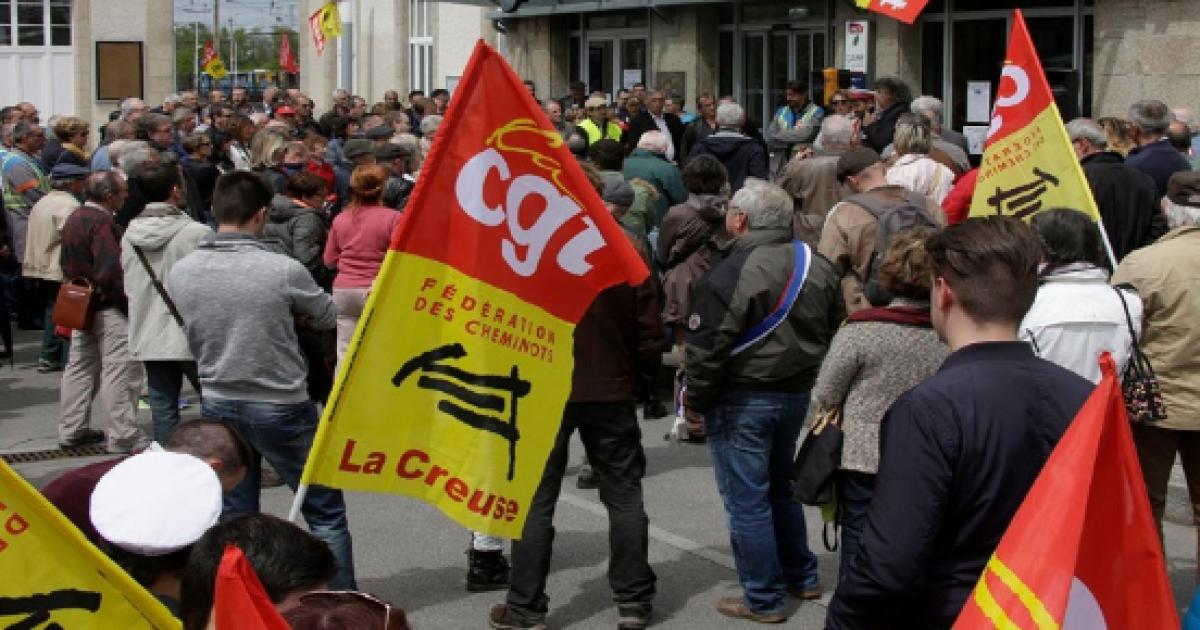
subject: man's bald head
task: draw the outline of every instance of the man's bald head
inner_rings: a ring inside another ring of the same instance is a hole
[[[224,492],[229,492],[244,476],[246,468],[252,456],[249,446],[231,427],[220,421],[201,418],[180,423],[163,446],[168,451],[189,454],[203,460],[213,468],[220,479]]]

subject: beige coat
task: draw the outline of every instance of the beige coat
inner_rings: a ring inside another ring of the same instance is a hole
[[[861,290],[867,275],[875,245],[876,219],[866,208],[847,200],[836,204],[826,218],[822,231],[818,251],[833,263],[842,277],[842,287],[847,315],[871,306]],[[873,189],[867,193],[901,202],[909,192],[905,187],[894,185],[885,185]],[[927,209],[931,217],[940,225],[945,225],[945,216],[943,210],[935,201],[927,198]]]
[[[836,168],[841,152],[834,153],[821,153],[807,159],[793,160],[787,165],[779,182],[780,186],[797,200],[794,218],[794,230],[796,237],[817,248],[825,217],[835,205],[853,194],[849,188],[837,181]]]
[[[1200,227],[1183,227],[1171,231],[1154,244],[1131,252],[1122,261],[1112,279],[1113,284],[1129,283],[1136,287],[1144,305],[1142,348],[1154,369],[1163,393],[1168,419],[1154,426],[1168,429],[1187,430],[1200,430],[1200,325],[1200,233]]]
[[[66,219],[83,204],[68,192],[53,190],[37,202],[30,211],[22,270],[24,276],[59,282],[64,280],[60,259],[62,232]]]

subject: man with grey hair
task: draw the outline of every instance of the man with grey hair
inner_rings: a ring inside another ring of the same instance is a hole
[[[625,180],[631,182],[637,178],[652,185],[658,193],[653,205],[653,216],[650,222],[653,229],[659,226],[671,206],[682,203],[688,198],[688,192],[684,186],[679,169],[664,156],[668,146],[668,138],[661,132],[656,130],[643,133],[639,139],[637,146],[625,159],[622,169]]]
[[[1186,126],[1191,137],[1193,150],[1191,154],[1196,155],[1196,147],[1200,147],[1200,120],[1192,108],[1188,107],[1176,107],[1172,109],[1172,114],[1175,120]]]
[[[943,125],[944,115],[944,106],[942,101],[936,97],[929,95],[921,95],[912,101],[909,108],[912,112],[921,114],[930,119],[935,136],[961,149],[964,154],[969,152],[969,143],[965,135]]]
[[[834,114],[824,117],[815,143],[817,150],[810,156],[801,153],[787,164],[778,184],[791,195],[797,205],[794,221],[795,236],[813,247],[817,247],[825,217],[833,206],[853,194],[837,177],[837,163],[842,153],[860,142],[859,123],[856,117]]]
[[[1126,160],[1126,164],[1151,176],[1155,182],[1159,198],[1167,193],[1167,181],[1175,172],[1192,170],[1187,159],[1173,147],[1165,136],[1172,119],[1171,112],[1164,102],[1156,100],[1143,100],[1135,103],[1130,107],[1128,114],[1134,139],[1138,146],[1132,150]]]
[[[155,113],[161,113],[167,115],[173,115],[174,111],[180,104],[182,99],[179,93],[171,93],[164,97],[162,105],[152,110]]]
[[[1118,262],[1130,252],[1151,243],[1167,231],[1165,219],[1159,209],[1156,185],[1150,176],[1126,164],[1120,154],[1107,150],[1107,134],[1096,121],[1088,118],[1075,118],[1065,125],[1073,148],[1091,189],[1115,256]]]
[[[120,113],[119,120],[132,123],[148,112],[148,108],[143,100],[135,97],[131,97],[121,101],[119,107]]]
[[[43,150],[46,139],[41,127],[27,118],[23,118],[14,125],[12,133],[12,145],[0,158],[4,213],[10,243],[0,243],[11,247],[11,255],[17,265],[16,269],[0,271],[0,276],[7,298],[17,311],[18,326],[27,329],[40,329],[41,304],[37,301],[36,282],[31,279],[21,277],[20,266],[25,261],[28,224],[31,208],[51,191],[51,182],[38,158]]]
[[[970,170],[971,166],[968,155],[969,147],[965,136],[942,127],[942,102],[933,96],[921,96],[911,101],[911,113],[920,115],[928,124],[931,134],[931,147],[927,154],[930,158],[943,164],[953,171],[956,177]],[[895,152],[895,143],[887,145],[880,155],[886,160],[891,160]]]
[[[815,378],[833,335],[845,316],[838,277],[832,263],[792,237],[792,199],[781,187],[752,177],[732,198],[725,225],[733,239],[727,256],[693,287],[685,351],[686,408],[704,414],[717,484],[728,516],[733,551],[743,594],[720,599],[716,609],[726,616],[764,623],[782,623],[788,616],[787,594],[813,600],[821,595],[815,555],[809,550],[803,506],[790,495],[792,462]]]
[[[769,177],[769,159],[765,144],[740,132],[746,120],[745,110],[736,103],[729,102],[719,105],[716,112],[717,131],[699,141],[692,150],[690,157],[698,155],[710,155],[722,162],[729,174],[729,179],[732,193],[738,191],[747,177],[754,177],[765,180]]]
[[[134,125],[130,122],[118,119],[109,123],[104,130],[104,142],[95,152],[92,157],[91,168],[93,172],[112,170],[114,165],[110,153],[112,143],[118,140],[131,140],[135,138]]]
[[[1176,172],[1168,181],[1168,192],[1161,202],[1171,230],[1155,243],[1132,253],[1121,262],[1112,279],[1113,284],[1129,283],[1135,287],[1144,304],[1142,349],[1153,366],[1167,410],[1167,419],[1152,424],[1134,423],[1131,428],[1152,510],[1160,529],[1172,469],[1178,453],[1181,460],[1195,518],[1200,518],[1200,431],[1200,390],[1196,368],[1196,349],[1200,343],[1200,292],[1195,290],[1195,270],[1200,268],[1200,172]]]

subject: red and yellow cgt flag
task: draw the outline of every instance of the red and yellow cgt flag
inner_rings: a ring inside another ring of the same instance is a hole
[[[1090,189],[1073,149],[1021,12],[1018,8],[1014,15],[1006,59],[1002,71],[990,127],[970,209],[970,216],[1008,215],[1026,219],[1043,210],[1063,206],[1081,211],[1098,221],[1099,213]]]
[[[912,24],[927,4],[929,0],[855,0],[856,5],[860,8],[883,14],[908,24]]]
[[[0,461],[0,576],[0,628],[68,628],[177,629],[181,624],[161,603],[87,540],[61,513],[4,462]]]
[[[1179,626],[1161,549],[1126,414],[1122,392],[1111,357],[1107,353],[1101,357],[1102,379],[1046,462],[1006,532],[954,626],[956,630],[994,629],[1081,630],[1129,629],[1162,630]]]
[[[221,79],[227,75],[227,71],[225,66],[214,46],[213,41],[207,41],[204,46],[201,64],[204,72],[208,74],[214,79]]]
[[[355,490],[396,493],[426,500],[469,529],[519,539],[528,506],[541,478],[571,388],[574,327],[599,291],[619,282],[641,283],[648,270],[520,79],[494,50],[480,41],[473,53],[380,273],[373,288],[323,418],[302,481]]]

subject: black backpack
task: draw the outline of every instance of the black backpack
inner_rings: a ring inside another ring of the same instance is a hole
[[[940,227],[927,210],[927,202],[925,197],[918,193],[906,190],[904,199],[900,201],[885,199],[869,191],[852,196],[846,200],[864,208],[873,215],[876,220],[875,246],[868,265],[866,278],[860,278],[864,295],[873,306],[879,307],[886,306],[891,300],[893,296],[881,287],[878,281],[878,269],[887,250],[897,234],[909,229],[927,227],[936,229]]]

